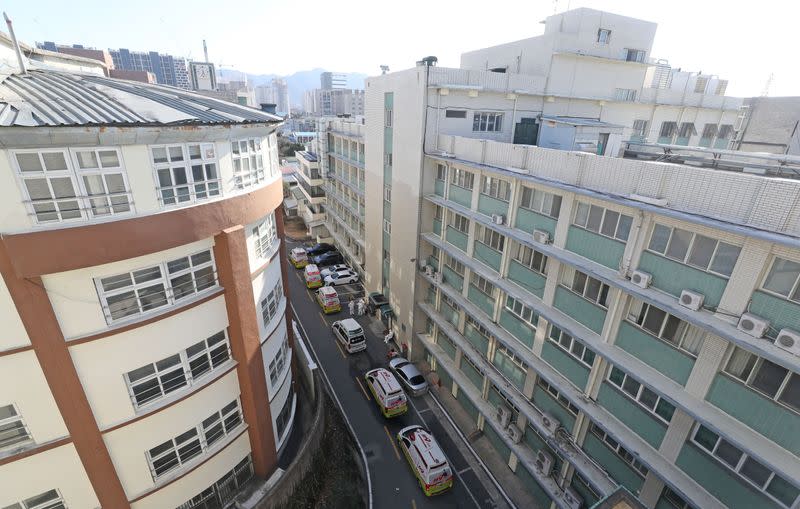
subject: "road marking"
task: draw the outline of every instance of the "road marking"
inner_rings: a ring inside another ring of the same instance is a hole
[[[414,499],[412,499],[411,502],[412,509],[417,509],[417,507]]]
[[[325,327],[328,327],[328,324],[322,312],[319,312],[318,314],[320,317]]]
[[[357,376],[356,375],[355,379],[359,386],[362,392],[368,401],[372,400],[371,399],[364,387],[359,377]]]
[[[401,459],[399,451],[394,439],[392,437],[386,425],[384,425],[384,429],[386,433],[387,437],[393,448],[397,458],[399,460]]]
[[[336,338],[334,338],[335,346],[336,344],[337,348],[342,356],[343,360],[347,358],[345,353],[342,348],[339,342]]]
[[[425,412],[433,411],[428,407],[421,410],[417,410],[418,413],[421,414]]]
[[[462,474],[470,470],[472,470],[472,467],[467,467],[457,472],[457,474],[461,475]]]

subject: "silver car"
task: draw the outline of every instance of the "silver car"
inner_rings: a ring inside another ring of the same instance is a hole
[[[399,380],[413,396],[418,396],[423,394],[428,391],[428,383],[416,366],[403,357],[394,357],[389,362],[389,367],[396,375]]]

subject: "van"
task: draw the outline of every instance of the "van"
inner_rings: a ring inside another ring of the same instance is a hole
[[[408,408],[407,403],[407,399],[401,387],[396,379],[388,370],[382,368],[378,368],[367,372],[365,376],[366,383],[370,390],[384,417],[390,418],[407,413]]]
[[[366,349],[366,343],[363,329],[357,321],[351,318],[348,318],[343,320],[334,322],[332,326],[335,335],[338,340],[344,347],[347,352],[352,353],[358,352]]]
[[[316,293],[316,298],[324,313],[328,314],[341,311],[341,307],[337,292],[333,287],[321,287]]]
[[[426,496],[436,495],[453,487],[453,472],[442,450],[430,432],[417,424],[403,428],[397,435],[398,443],[416,476],[421,487]]]
[[[321,287],[323,283],[321,275],[317,265],[313,264],[306,264],[304,271],[305,280],[307,288],[312,289]]]
[[[301,248],[293,248],[290,253],[289,258],[294,267],[298,269],[302,268],[308,265],[308,258],[307,254],[305,250]]]

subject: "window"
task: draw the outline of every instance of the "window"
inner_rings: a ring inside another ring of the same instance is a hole
[[[459,261],[450,255],[449,254],[445,254],[444,262],[446,266],[455,272],[463,277],[465,272],[465,266]]]
[[[633,135],[637,136],[646,137],[648,133],[648,121],[646,120],[638,119],[634,120],[633,129]]]
[[[491,333],[476,320],[476,319],[469,315],[466,316],[465,325],[470,327],[487,340],[487,342],[493,337]]]
[[[548,258],[543,254],[529,247],[515,241],[512,242],[512,258],[522,265],[534,271],[543,275],[546,275],[547,262]]]
[[[525,305],[520,301],[507,294],[505,303],[505,307],[509,312],[525,322],[535,330],[538,322],[538,315],[533,309]]]
[[[625,60],[631,62],[638,62],[643,63],[645,60],[645,51],[641,50],[631,49],[626,48],[624,51],[625,53]]]
[[[557,327],[551,324],[550,333],[548,337],[551,341],[567,352],[571,356],[587,367],[591,368],[595,359],[595,353],[591,350],[585,347],[585,345]]]
[[[696,445],[705,452],[713,457],[751,484],[760,490],[778,501],[786,507],[791,507],[800,492],[800,490],[762,464],[699,422],[691,440]]]
[[[48,491],[13,504],[4,509],[65,509],[67,507],[59,493],[58,490],[53,489]]]
[[[762,285],[763,289],[793,301],[800,303],[800,263],[776,257],[773,261],[771,268]]]
[[[574,223],[572,224],[607,237],[625,242],[628,238],[632,223],[632,217],[618,212],[595,205],[591,205],[582,202],[578,202]]]
[[[210,249],[195,254],[157,265],[122,274],[96,279],[95,281],[106,318],[108,323],[131,316],[145,313],[166,305],[185,297],[216,286],[216,274]]]
[[[391,187],[389,186],[384,186],[383,197],[384,201],[387,202],[391,203]]]
[[[476,240],[494,250],[502,252],[505,244],[505,237],[500,233],[482,225],[476,225]]]
[[[706,75],[698,75],[696,79],[695,87],[693,92],[703,94],[707,91],[706,90],[710,77]]]
[[[389,167],[391,167],[393,163],[393,154],[391,153],[384,153],[384,166]]]
[[[605,29],[599,29],[598,31],[597,38],[597,42],[604,45],[608,45],[610,41],[611,34],[611,30]]]
[[[0,450],[19,447],[27,442],[32,441],[32,437],[24,421],[13,404],[0,406]]]
[[[117,215],[132,212],[131,201],[125,172],[119,150],[112,148],[82,149],[14,152],[14,159],[26,196],[29,213],[35,217],[37,224],[68,221]]]
[[[800,375],[740,348],[735,347],[727,363],[724,371],[749,387],[757,391],[763,395],[784,405],[796,412],[800,412]]]
[[[675,410],[673,405],[617,367],[612,365],[608,378],[609,382],[617,387],[631,399],[647,410],[652,414],[667,423],[670,422]]]
[[[740,253],[740,247],[725,243],[712,238],[682,229],[669,227],[656,223],[649,243],[648,250],[665,256],[678,262],[692,266],[701,270],[711,272],[726,277],[730,276]]]
[[[383,231],[388,234],[391,234],[391,223],[389,220],[385,219],[383,221]]]
[[[214,145],[210,143],[198,144],[170,145],[151,147],[152,161],[156,171],[160,198],[163,205],[170,205],[197,201],[220,195],[220,180],[218,175],[216,154]]]
[[[219,411],[211,415],[198,425],[175,437],[147,451],[146,455],[154,481],[179,467],[208,450],[210,446],[239,427],[242,422],[238,401],[234,400]]]
[[[634,102],[636,99],[636,89],[629,89],[615,88],[614,100],[624,102]]]
[[[656,307],[633,299],[626,320],[654,336],[696,357],[701,349],[703,342],[703,333],[682,320]]]
[[[235,184],[238,189],[245,189],[257,184],[265,180],[265,172],[261,147],[262,139],[258,138],[247,138],[249,139],[235,140],[231,142],[231,146],[234,180]]]
[[[590,432],[597,437],[619,457],[634,469],[637,474],[646,477],[649,471],[646,466],[636,459],[636,456],[628,451],[597,425],[592,422]]]
[[[437,220],[442,221],[444,216],[444,208],[438,205],[434,205],[434,218]]]
[[[607,304],[609,289],[608,285],[569,266],[565,265],[562,274],[561,285],[565,287],[592,303],[607,309]]]
[[[693,507],[680,496],[667,486],[665,486],[663,490],[661,495],[661,499],[665,500],[668,504],[670,508],[675,509],[693,509]]]
[[[290,350],[288,343],[288,339],[285,338],[282,343],[275,357],[269,364],[268,368],[271,386],[275,386],[283,373],[285,368],[289,365],[288,358]]]
[[[717,132],[717,124],[705,124],[701,138],[712,139],[716,136]]]
[[[387,127],[392,127],[393,125],[393,111],[394,110],[386,108],[384,112],[384,126]]]
[[[274,211],[266,217],[262,223],[252,229],[256,257],[264,259],[270,254],[271,248],[277,239],[277,233],[275,223]]]
[[[697,131],[693,122],[683,122],[680,127],[678,136],[682,138],[689,138],[697,134]]]
[[[662,122],[659,136],[662,137],[671,138],[677,131],[677,123],[672,121],[665,121]]]
[[[719,126],[718,139],[731,139],[733,132],[733,125],[729,124],[723,124]]]
[[[522,194],[520,202],[520,207],[557,219],[559,217],[562,197],[551,193],[523,186],[522,189]]]
[[[466,110],[457,110],[447,109],[445,113],[445,117],[448,118],[454,118],[465,119],[466,117]]]
[[[284,436],[287,430],[291,414],[294,398],[293,389],[290,388],[290,391],[284,404],[276,419],[276,429],[277,427],[278,440],[281,440]]]
[[[466,217],[461,215],[454,212],[450,212],[448,223],[449,226],[463,233],[468,233],[469,225],[469,221]]]
[[[223,330],[202,341],[195,344],[183,351],[153,363],[148,364],[127,373],[124,376],[128,390],[135,408],[140,408],[149,403],[156,401],[181,388],[192,385],[204,375],[212,371],[230,359],[230,347],[225,331]]]
[[[492,177],[482,176],[481,179],[481,186],[480,191],[481,193],[502,201],[508,202],[510,198],[510,183],[504,180]]]
[[[470,281],[473,286],[480,291],[490,297],[493,297],[495,288],[493,284],[492,284],[486,279],[474,272],[471,273]]]
[[[481,112],[475,112],[473,118],[473,132],[501,132],[502,130],[503,113]]]
[[[474,174],[463,169],[455,168],[451,168],[451,175],[450,180],[451,184],[455,185],[468,190],[472,190],[474,185]]]
[[[564,396],[556,389],[542,378],[540,376],[537,381],[537,384],[541,387],[554,398],[572,414],[572,415],[577,416],[580,410],[573,404]]]
[[[520,389],[523,388],[528,366],[524,361],[503,345],[498,344],[496,348],[492,359],[492,363],[504,378]]]
[[[253,474],[252,460],[249,454],[240,462],[216,482],[186,502],[180,505],[177,509],[211,509],[217,507],[223,507],[232,500],[234,495],[252,478]]]
[[[447,178],[447,167],[443,164],[437,164],[437,168],[436,179],[441,181],[445,181]]]
[[[261,311],[263,323],[265,328],[268,327],[269,323],[275,318],[280,304],[284,296],[282,284],[282,281],[279,277],[274,287],[261,301]]]

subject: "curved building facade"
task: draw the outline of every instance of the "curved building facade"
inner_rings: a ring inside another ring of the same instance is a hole
[[[292,429],[297,402],[294,388],[282,238],[282,186],[274,131],[281,119],[267,113],[165,87],[110,80],[83,68],[84,75],[39,67],[0,78],[0,323],[0,507],[22,507],[117,508],[216,507],[226,504],[251,477],[267,478],[276,470],[277,458]]]

